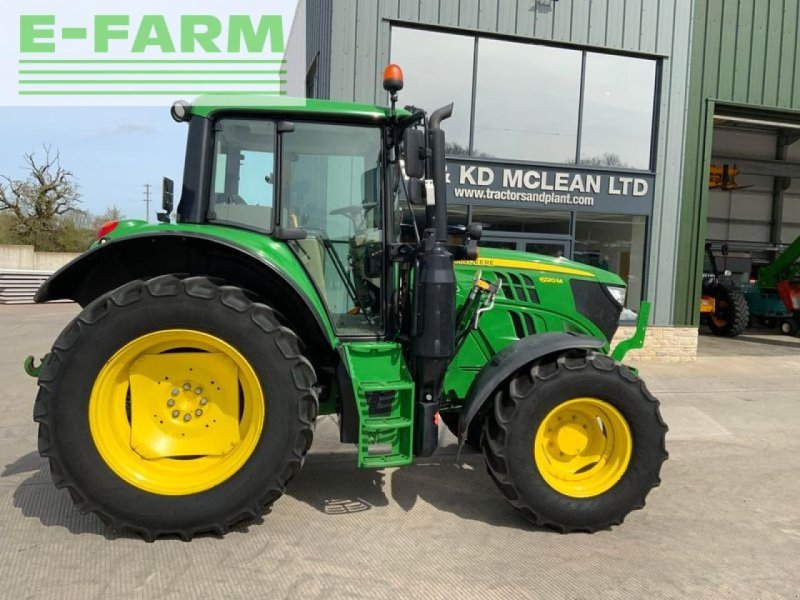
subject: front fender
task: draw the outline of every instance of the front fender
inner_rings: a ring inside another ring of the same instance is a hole
[[[564,333],[543,333],[523,338],[503,349],[487,362],[472,383],[461,411],[458,429],[459,447],[463,444],[465,433],[472,419],[476,416],[492,393],[504,381],[522,367],[544,356],[573,349],[599,350],[605,345],[604,341],[594,337]]]

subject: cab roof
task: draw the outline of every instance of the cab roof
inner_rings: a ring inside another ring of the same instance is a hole
[[[382,121],[388,119],[390,111],[388,107],[366,104],[304,98],[295,98],[286,96],[246,94],[238,95],[219,95],[200,96],[191,103],[191,115],[207,117],[218,111],[229,110],[245,110],[249,112],[280,113],[293,113],[356,119]],[[402,109],[398,109],[397,114],[402,117],[410,113]]]

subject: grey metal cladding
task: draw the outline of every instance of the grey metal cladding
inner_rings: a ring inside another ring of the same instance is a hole
[[[319,61],[317,67],[317,77],[318,93],[321,98],[326,98],[330,96],[331,86],[331,61],[332,57],[331,48],[333,0],[300,0],[306,2],[307,11],[306,24],[306,69],[310,68],[315,56],[319,55]]]
[[[686,93],[690,57],[689,46],[693,0],[556,0],[548,3],[544,0],[338,0],[334,1],[309,0],[309,14],[314,3],[330,11],[331,27],[319,37],[330,35],[330,68],[320,70],[330,74],[329,87],[323,88],[331,99],[387,105],[387,97],[380,84],[383,67],[390,61],[391,22],[455,28],[467,31],[584,46],[600,49],[661,56],[661,83],[657,95],[657,137],[655,141],[655,161],[654,202],[648,240],[649,254],[659,259],[649,261],[647,298],[655,301],[653,315],[655,324],[671,323],[676,261],[676,245],[683,171]]]

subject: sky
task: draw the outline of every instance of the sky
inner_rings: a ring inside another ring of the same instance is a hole
[[[127,218],[145,219],[144,184],[152,184],[149,220],[155,221],[155,213],[160,209],[162,176],[175,180],[176,195],[180,191],[188,124],[173,122],[166,105],[162,108],[146,107],[2,107],[0,111],[4,125],[3,140],[0,144],[0,174],[15,178],[25,177],[24,154],[34,152],[41,159],[44,155],[43,145],[48,145],[59,152],[62,166],[73,173],[81,188],[81,208],[97,214],[116,204]]]
[[[186,93],[173,97],[161,107],[145,106],[14,106],[18,101],[1,103],[0,111],[3,127],[0,142],[0,174],[15,178],[25,178],[24,155],[34,151],[40,159],[44,156],[43,145],[59,152],[62,166],[73,173],[81,189],[81,208],[98,215],[115,204],[127,218],[145,219],[144,184],[152,185],[149,220],[154,222],[156,212],[160,210],[162,177],[174,179],[177,204],[180,193],[188,125],[175,123],[170,116],[170,101],[180,98],[191,100],[196,94]],[[224,20],[226,14],[279,14],[283,15],[284,37],[287,44],[292,31],[299,47],[303,48],[304,22],[294,23],[298,0],[237,0],[225,2],[224,11],[220,6],[223,0],[197,0],[191,6],[167,5],[158,0],[125,0],[114,5],[123,9],[112,11],[132,14],[132,23],[138,22],[139,16],[153,12],[173,18],[177,15],[201,13],[216,14]],[[17,13],[35,10],[43,14],[54,13],[60,25],[85,25],[91,15],[102,12],[108,3],[97,0],[75,0],[67,4],[59,0],[5,0]],[[0,66],[10,61],[12,71],[1,71],[0,83],[8,87],[6,77],[16,76],[19,41],[16,18],[0,22]],[[74,47],[59,43],[59,58],[75,58],[69,53]],[[121,41],[114,48],[122,53],[128,47]],[[88,103],[98,103],[96,98],[86,97]],[[159,55],[142,54],[148,59]],[[79,97],[72,97],[73,103],[80,102]]]

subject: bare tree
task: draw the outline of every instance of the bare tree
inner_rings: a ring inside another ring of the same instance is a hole
[[[38,250],[62,250],[59,238],[60,220],[61,215],[77,210],[80,200],[79,186],[72,173],[61,166],[58,151],[53,155],[49,146],[44,146],[44,161],[38,162],[35,153],[25,154],[25,167],[28,173],[26,179],[13,179],[6,175],[0,175],[0,211],[7,211],[11,216],[11,226],[16,238],[22,243],[34,245]]]
[[[100,215],[96,215],[81,209],[75,209],[57,217],[58,225],[58,238],[57,248],[62,251],[73,252],[81,252],[86,250],[95,239],[96,233],[101,226],[109,221],[123,219],[122,212],[116,205],[112,205]]]
[[[601,155],[586,157],[581,157],[580,165],[585,166],[614,167],[625,168],[630,167],[619,155],[615,153],[606,152]]]
[[[97,216],[95,221],[99,226],[110,221],[121,220],[124,218],[122,211],[116,204],[114,204],[104,210],[104,212]]]

